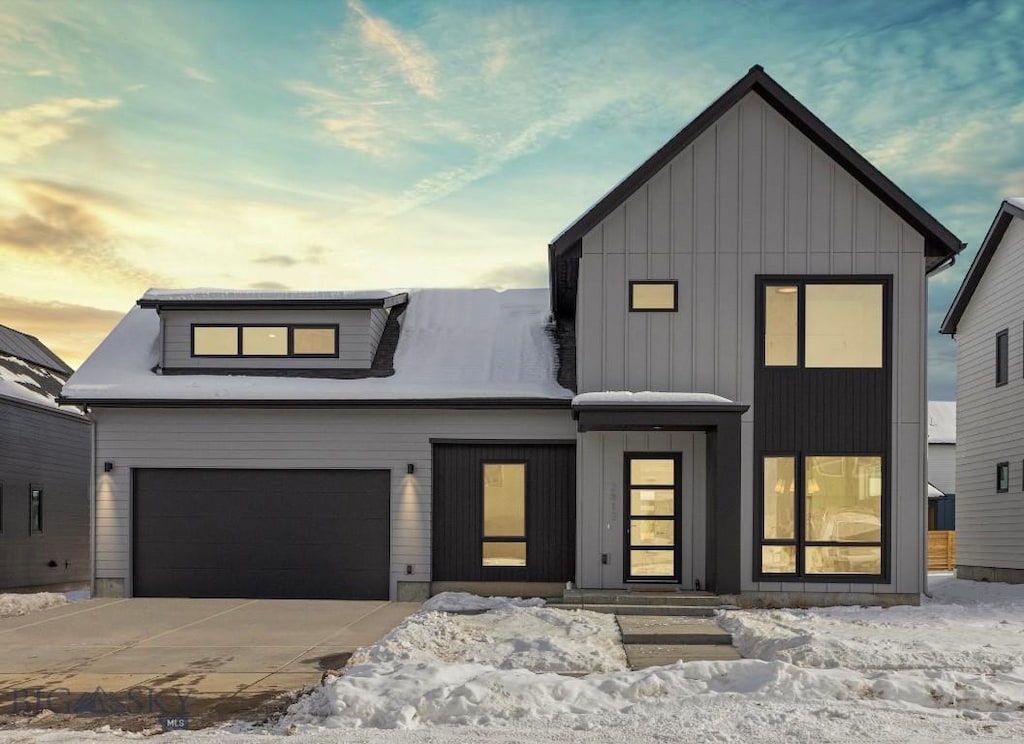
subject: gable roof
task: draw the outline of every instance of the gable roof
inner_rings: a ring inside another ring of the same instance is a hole
[[[1024,219],[1024,197],[1010,198],[1003,201],[946,315],[940,328],[940,334],[956,334],[958,324],[970,301],[1007,229],[1014,218]]]
[[[33,364],[66,375],[72,374],[72,369],[37,338],[0,324],[0,354],[17,358]]]
[[[349,379],[269,376],[265,374],[210,374],[197,369],[185,374],[161,374],[155,369],[160,362],[160,320],[156,307],[133,307],[65,385],[62,401],[110,406],[197,405],[293,406],[414,406],[445,407],[459,403],[463,407],[524,406],[568,408],[573,393],[558,384],[556,350],[545,289],[490,290],[486,289],[432,289],[408,291],[408,303],[398,320],[401,327],[394,354],[392,375]],[[227,294],[220,290],[192,291],[190,300],[205,301],[205,293],[215,298]],[[275,307],[289,307],[289,298],[282,298]]]
[[[565,298],[560,296],[558,284],[572,279],[560,262],[568,255],[576,255],[583,236],[610,214],[745,96],[751,92],[755,92],[887,206],[925,238],[926,272],[932,272],[962,250],[965,244],[877,169],[764,71],[760,65],[755,65],[738,81],[657,151],[549,243],[549,267],[553,309],[557,314]]]

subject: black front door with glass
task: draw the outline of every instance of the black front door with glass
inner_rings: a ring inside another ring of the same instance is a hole
[[[679,583],[681,576],[681,560],[680,545],[682,532],[680,519],[681,505],[681,453],[626,453],[625,460],[625,582]]]

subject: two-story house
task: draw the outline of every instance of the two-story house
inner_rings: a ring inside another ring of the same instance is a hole
[[[952,262],[962,243],[760,69],[756,67],[550,243],[550,290],[425,290],[395,293],[148,292],[70,382],[64,398],[90,407],[96,422],[97,593],[140,596],[413,597],[457,587],[476,591],[559,594],[567,581],[586,588],[708,589],[747,603],[835,602],[916,602],[924,584],[926,275]]]
[[[1024,425],[1020,414],[1024,401],[1024,303],[1021,292],[1024,281],[1024,198],[1003,201],[943,322],[940,332],[954,336],[957,345],[956,474],[956,573],[961,578],[1024,583],[1024,510],[1020,507],[1024,489]]]

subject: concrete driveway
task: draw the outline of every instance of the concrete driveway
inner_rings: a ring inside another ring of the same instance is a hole
[[[19,617],[0,618],[0,714],[26,716],[50,708],[59,719],[99,717],[124,728],[146,728],[164,717],[187,717],[191,728],[231,718],[255,720],[271,711],[273,700],[281,708],[281,694],[318,682],[326,670],[341,668],[355,649],[377,641],[420,605],[374,601],[198,599],[98,599],[76,603]]]

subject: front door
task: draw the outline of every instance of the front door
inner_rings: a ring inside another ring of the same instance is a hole
[[[625,533],[624,580],[628,582],[679,583],[681,579],[681,475],[682,455],[678,453],[625,453]]]

